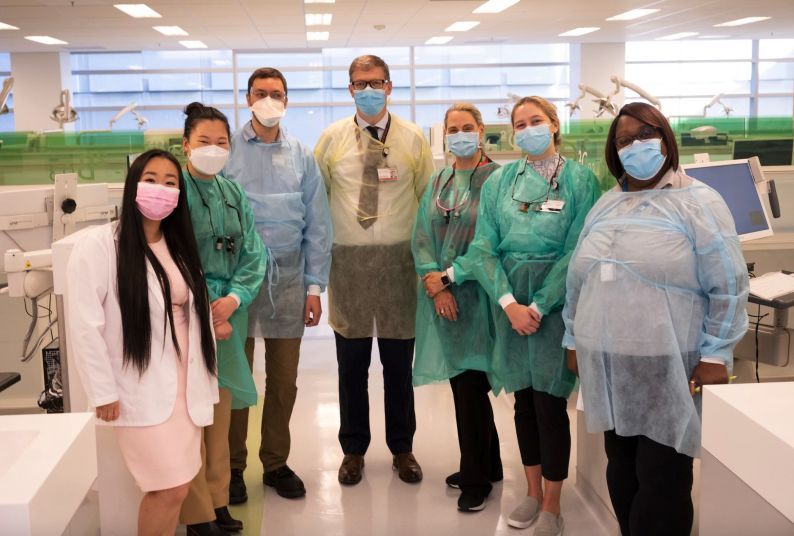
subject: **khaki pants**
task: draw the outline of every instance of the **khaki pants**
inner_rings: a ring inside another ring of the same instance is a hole
[[[192,481],[189,492],[182,506],[180,514],[180,523],[188,525],[214,521],[216,517],[214,509],[228,505],[230,476],[228,432],[229,433],[231,410],[231,394],[227,389],[219,388],[220,400],[214,407],[214,419],[213,424],[204,428],[201,447],[202,467]]]
[[[290,435],[289,424],[297,393],[296,384],[301,338],[283,339],[265,338],[266,383],[261,425],[261,440],[259,456],[265,471],[271,471],[286,464],[290,449]],[[243,470],[246,468],[247,452],[246,442],[248,425],[248,408],[232,411],[231,424],[229,432],[229,443],[231,459],[231,468]],[[250,365],[253,369],[254,338],[246,338],[245,351]]]

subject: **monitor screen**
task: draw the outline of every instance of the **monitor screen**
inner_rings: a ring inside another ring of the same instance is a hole
[[[790,139],[773,139],[769,140],[735,140],[733,159],[745,159],[754,156],[758,156],[762,166],[785,166],[792,165],[792,154],[794,151],[794,140]]]
[[[736,230],[741,239],[745,240],[772,235],[771,227],[753,177],[750,165],[747,161],[728,161],[708,164],[697,164],[684,166],[686,174],[706,184],[716,190],[722,196],[731,212],[736,226]]]

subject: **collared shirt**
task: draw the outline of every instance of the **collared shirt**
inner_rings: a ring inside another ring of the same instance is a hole
[[[378,130],[378,138],[383,140],[383,134],[388,124],[391,115],[387,112],[384,116],[380,121],[373,125],[370,124],[360,116],[361,115],[356,114],[356,121],[359,126],[364,129],[369,126],[375,126]]]
[[[255,140],[261,141],[253,127],[252,120],[249,120],[242,129],[241,134],[244,140],[248,142]],[[273,143],[280,141],[284,135],[280,126],[276,139]]]

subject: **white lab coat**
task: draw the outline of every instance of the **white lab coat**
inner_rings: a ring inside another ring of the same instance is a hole
[[[151,359],[148,367],[140,377],[134,366],[123,366],[122,325],[117,290],[116,222],[88,229],[74,246],[67,269],[67,335],[73,342],[70,362],[75,363],[92,408],[119,400],[120,404],[119,418],[110,424],[118,426],[149,426],[163,423],[171,414],[175,404],[177,388],[177,356],[171,340],[170,328],[164,322],[164,301],[156,275],[148,260],[148,290],[151,331]],[[217,378],[207,371],[201,351],[199,319],[194,310],[193,296],[189,294],[189,338],[187,392],[187,406],[192,421],[198,426],[207,426],[213,423],[213,406],[218,400]]]

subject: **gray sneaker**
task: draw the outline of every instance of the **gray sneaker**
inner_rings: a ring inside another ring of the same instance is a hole
[[[561,536],[563,533],[564,521],[561,515],[557,516],[550,512],[542,511],[538,517],[538,521],[533,532],[533,536]]]
[[[526,496],[510,515],[507,521],[508,525],[515,528],[524,529],[530,527],[538,517],[540,505],[537,500],[530,496]]]

